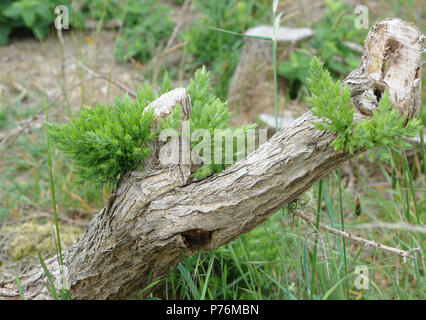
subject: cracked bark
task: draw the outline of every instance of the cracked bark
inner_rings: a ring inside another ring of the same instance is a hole
[[[144,172],[132,172],[124,177],[107,204],[92,220],[86,232],[77,243],[64,252],[64,263],[69,270],[70,294],[73,299],[126,299],[136,297],[136,292],[146,286],[148,277],[154,280],[165,277],[181,260],[183,255],[189,256],[199,250],[213,250],[251,230],[349,159],[350,155],[342,151],[336,151],[329,146],[335,137],[335,133],[316,130],[311,122],[319,120],[309,112],[295,120],[289,127],[280,131],[253,153],[221,173],[199,182],[191,182],[189,178],[191,170],[190,165],[165,166],[153,157],[150,169]],[[368,116],[376,106],[380,96],[377,91],[385,89],[389,92],[393,105],[410,118],[418,113],[420,104],[421,78],[420,70],[424,37],[414,25],[397,19],[387,19],[375,25],[367,37],[361,65],[345,79],[353,91],[353,100],[358,118]],[[25,299],[52,299],[43,284],[47,280],[41,267],[35,267],[30,273],[20,276]],[[177,103],[190,107],[189,98],[184,89],[177,89],[153,103],[153,107],[159,110],[171,110]],[[19,295],[14,281],[0,283],[0,299],[18,299]],[[59,274],[58,260],[54,257],[45,262],[54,276]]]

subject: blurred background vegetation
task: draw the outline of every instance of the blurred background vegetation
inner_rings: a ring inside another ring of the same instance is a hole
[[[196,69],[204,65],[212,72],[214,93],[223,100],[228,99],[229,82],[237,66],[243,40],[241,36],[214,30],[218,28],[242,34],[250,27],[272,23],[272,0],[194,0],[190,1],[176,0],[2,0],[0,7],[0,142],[13,132],[22,132],[13,143],[1,144],[0,152],[0,278],[12,277],[32,263],[37,263],[36,253],[41,252],[46,257],[55,253],[54,242],[45,226],[52,220],[45,130],[40,110],[48,103],[49,114],[55,121],[62,122],[85,105],[112,101],[114,95],[122,95],[121,91],[98,79],[87,78],[87,70],[66,60],[66,51],[70,50],[93,70],[119,80],[134,89],[149,81],[155,87],[161,85],[159,77],[166,69],[174,86],[187,83]],[[375,164],[375,175],[359,169],[348,175],[339,171],[324,179],[321,188],[317,184],[302,196],[303,201],[321,211],[326,224],[339,228],[341,202],[343,206],[346,228],[372,240],[401,249],[420,247],[415,259],[405,262],[390,254],[347,242],[345,248],[340,238],[324,232],[318,239],[313,229],[285,208],[251,232],[213,252],[202,252],[184,260],[165,280],[155,283],[154,292],[141,291],[141,298],[152,299],[425,299],[425,255],[424,236],[426,204],[425,195],[424,147],[418,147],[408,162],[406,154],[395,154],[391,164]],[[426,17],[424,0],[359,1],[302,1],[284,0],[279,2],[279,10],[284,12],[281,26],[311,27],[316,35],[291,54],[288,60],[278,61],[278,75],[290,83],[284,99],[303,105],[308,88],[306,82],[311,56],[319,56],[336,79],[342,79],[359,64],[361,53],[356,48],[362,47],[367,31],[354,28],[355,6],[360,3],[369,6],[370,24],[387,17],[397,17],[414,22],[424,32]],[[82,231],[93,216],[105,205],[108,194],[107,189],[96,190],[86,184],[77,185],[74,167],[60,152],[52,150],[58,212],[66,247],[75,240],[76,228]],[[67,47],[61,49],[53,25],[56,5],[66,5],[70,10],[70,30],[63,31]],[[355,266],[368,266],[370,285],[369,290],[359,290],[354,286]],[[423,75],[423,102],[426,96],[426,83]],[[383,222],[390,224],[396,228],[377,227]],[[426,122],[426,112],[423,106],[420,117]],[[350,165],[356,169],[359,163],[355,159]],[[423,228],[414,230],[405,226],[417,226]],[[32,126],[25,127],[29,119]]]

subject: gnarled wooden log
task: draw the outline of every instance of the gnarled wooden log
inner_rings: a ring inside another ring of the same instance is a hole
[[[320,120],[308,112],[280,131],[253,153],[221,173],[199,182],[189,183],[189,170],[184,164],[153,169],[146,172],[130,172],[111,197],[108,205],[95,216],[86,232],[79,241],[64,253],[64,263],[69,271],[70,294],[73,299],[118,299],[135,297],[136,291],[147,285],[149,275],[153,280],[165,277],[182,258],[182,253],[188,257],[198,250],[212,250],[236,238],[252,229],[349,159],[350,155],[342,151],[336,151],[329,145],[337,135],[331,132],[316,130],[311,122]],[[418,110],[420,73],[418,72],[423,48],[423,37],[415,26],[397,19],[391,19],[375,24],[368,37],[361,66],[345,80],[355,88],[358,79],[363,79],[363,88],[368,91],[376,85],[374,75],[368,72],[378,63],[385,61],[387,73],[381,80],[390,94],[393,105],[411,118]],[[27,274],[20,277],[25,299],[51,299],[43,284],[47,279],[41,267],[37,267]],[[0,283],[0,298],[19,298],[15,281]],[[368,100],[371,96],[360,89],[354,93],[355,106],[365,105],[374,108],[378,101]],[[45,262],[53,275],[59,276],[59,268],[55,257]],[[181,88],[181,98],[173,100],[184,104],[190,100]],[[408,59],[388,59],[387,50],[392,45],[392,57],[404,57]],[[368,39],[384,39],[374,44]],[[395,81],[396,77],[405,81]],[[402,92],[406,94],[391,94]]]

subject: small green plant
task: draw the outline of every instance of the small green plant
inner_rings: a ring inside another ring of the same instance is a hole
[[[229,110],[226,106],[226,102],[222,102],[212,91],[210,83],[210,73],[203,67],[195,72],[194,79],[190,81],[187,89],[191,99],[192,105],[191,118],[191,133],[198,129],[204,129],[208,130],[211,137],[214,137],[215,129],[227,129],[231,114]],[[225,160],[220,164],[214,163],[213,159],[215,147],[219,147],[215,143],[214,139],[211,139],[211,164],[203,164],[192,176],[198,180],[203,179],[211,174],[218,173],[225,169],[230,164],[225,164]],[[236,140],[237,132],[245,136],[248,129],[254,129],[255,125],[248,125],[236,128],[230,128],[227,134],[232,135]],[[234,142],[233,161],[237,161],[237,152],[236,145]],[[196,140],[191,142],[191,148],[193,148],[200,142]],[[221,149],[224,151],[223,144]]]
[[[354,122],[354,111],[351,105],[351,94],[347,85],[342,87],[340,80],[334,81],[331,76],[329,71],[323,68],[323,63],[315,56],[312,60],[308,82],[310,86],[311,96],[306,100],[314,116],[327,118],[325,122],[314,122],[315,127],[320,130],[328,130],[338,133],[338,137],[330,144],[337,150],[345,150],[352,154],[357,150],[361,149],[368,150],[376,147],[380,150],[377,154],[380,160],[389,160],[389,150],[408,149],[410,146],[402,137],[412,137],[416,135],[422,126],[421,121],[416,118],[411,120],[405,125],[406,119],[404,116],[400,116],[398,110],[391,108],[391,100],[386,92],[382,95],[377,108],[373,113],[372,118],[357,122]],[[370,158],[374,157],[374,153],[370,153]]]
[[[111,187],[115,186],[119,179],[128,171],[136,168],[150,153],[148,144],[155,138],[155,133],[150,131],[150,126],[153,119],[153,110],[146,110],[147,105],[154,100],[155,96],[149,85],[139,90],[137,98],[132,102],[126,94],[122,99],[117,99],[112,107],[100,104],[92,108],[86,107],[66,125],[60,125],[51,123],[47,124],[48,133],[52,141],[74,161],[81,182],[88,181],[99,187],[106,184]]]
[[[126,94],[122,99],[116,99],[115,104],[111,106],[100,104],[92,108],[87,106],[77,114],[68,124],[62,125],[50,123],[47,124],[48,133],[52,142],[56,143],[58,148],[74,161],[81,182],[88,181],[98,187],[105,184],[113,188],[122,176],[129,170],[142,169],[141,164],[150,153],[149,145],[157,137],[160,130],[165,129],[179,129],[181,122],[181,110],[179,106],[165,119],[161,122],[158,130],[154,131],[150,127],[154,117],[152,109],[146,109],[149,103],[156,99],[158,96],[148,84],[138,91],[137,98],[132,102]],[[195,72],[194,79],[190,81],[187,91],[191,98],[192,108],[190,119],[190,130],[206,129],[212,137],[216,129],[226,129],[231,114],[224,103],[211,92],[209,74],[204,67]],[[203,164],[194,174],[194,178],[202,179],[225,168],[230,164]],[[171,87],[167,72],[162,83],[162,93],[168,91]],[[255,125],[248,125],[243,127],[231,129],[228,134],[232,134],[234,139],[235,130],[240,129],[242,134]],[[195,147],[198,141],[191,141],[191,148]],[[237,159],[236,148],[234,148],[234,159]],[[211,146],[214,151],[214,139]]]

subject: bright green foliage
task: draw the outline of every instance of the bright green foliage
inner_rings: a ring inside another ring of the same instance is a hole
[[[66,153],[75,163],[77,172],[80,177],[80,182],[88,181],[99,187],[105,184],[113,187],[124,174],[130,170],[137,168],[140,163],[150,153],[149,144],[157,135],[151,131],[150,126],[153,119],[153,110],[144,109],[155,97],[150,87],[146,87],[139,90],[137,98],[132,102],[126,94],[122,99],[117,99],[112,107],[100,104],[92,108],[88,106],[82,110],[66,125],[48,123],[47,127],[51,140],[56,143],[58,148]]]
[[[224,164],[213,164],[214,148],[214,131],[217,129],[224,129],[228,128],[228,123],[232,113],[226,108],[226,102],[223,102],[211,92],[210,77],[209,79],[210,73],[203,67],[195,72],[194,79],[190,81],[187,90],[191,98],[192,108],[190,122],[191,133],[198,129],[205,129],[209,131],[211,138],[211,148],[212,164],[204,164],[194,173],[193,177],[198,180],[203,179],[212,174],[220,172],[230,165]],[[256,125],[249,125],[239,128],[232,128],[229,132],[229,134],[235,134],[235,130],[242,129],[242,133],[245,133],[248,129],[252,129]],[[191,141],[191,149],[200,142],[201,141]],[[234,161],[236,156],[235,154],[236,150],[234,142]]]
[[[374,147],[379,147],[377,155],[380,160],[386,161],[390,159],[390,154],[386,149],[391,149],[395,150],[402,149],[408,149],[413,146],[405,141],[402,137],[414,137],[419,131],[422,126],[420,119],[415,118],[411,120],[404,126],[406,118],[400,115],[397,109],[391,109],[391,100],[386,92],[380,100],[377,110],[374,111],[372,119],[368,119],[360,122],[353,125],[353,138],[349,140],[348,147],[350,152],[358,148],[370,149]],[[370,153],[370,159],[373,159],[374,153]]]
[[[282,76],[290,80],[290,95],[295,98],[299,89],[303,86],[308,87],[307,78],[309,74],[310,62],[312,55],[311,51],[314,50],[313,54],[319,56],[326,66],[332,73],[333,78],[341,75],[345,75],[355,68],[359,63],[359,58],[357,54],[345,44],[347,40],[361,45],[366,35],[366,30],[362,30],[355,28],[355,23],[356,16],[353,12],[353,8],[340,1],[324,1],[327,8],[323,19],[318,23],[313,26],[315,35],[309,42],[309,51],[306,45],[302,44],[302,50],[291,53],[289,59],[279,64],[278,73]]]
[[[153,110],[145,108],[159,96],[147,85],[139,90],[137,98],[132,102],[127,95],[120,99],[116,99],[115,104],[111,106],[100,104],[92,108],[87,107],[80,111],[68,124],[62,125],[48,123],[47,128],[51,139],[69,158],[73,159],[81,182],[87,181],[99,187],[106,184],[113,188],[122,176],[128,171],[137,169],[141,170],[140,164],[150,152],[149,145],[152,140],[157,138],[159,132],[164,129],[180,130],[182,118],[181,106],[176,107],[167,118],[160,121],[160,125],[157,131],[153,131],[150,127],[153,120]],[[192,108],[190,119],[190,129],[192,133],[198,129],[207,129],[213,138],[215,129],[226,129],[231,115],[224,102],[211,93],[209,74],[204,67],[196,71],[194,79],[190,81],[187,91],[191,98]],[[210,175],[221,171],[229,165],[222,164],[204,164],[194,174],[195,179],[202,179]],[[170,81],[166,72],[162,84],[161,93],[165,93],[171,89]],[[241,128],[243,133],[254,126],[250,125]],[[191,148],[197,145],[198,141],[191,141]],[[231,134],[235,132],[236,128],[229,131]]]
[[[188,93],[191,98],[192,109],[191,112],[191,131],[202,128],[207,130],[222,129],[226,128],[231,116],[230,112],[226,107],[226,103],[222,101],[213,94],[211,90],[210,79],[210,72],[207,72],[205,67],[197,70],[194,75],[194,79],[191,79],[187,89]]]
[[[311,109],[312,114],[318,117],[323,117],[327,118],[327,122],[313,122],[317,129],[322,130],[329,130],[340,134],[332,143],[332,146],[337,150],[345,149],[347,143],[350,139],[351,135],[351,125],[353,121],[354,111],[351,106],[350,91],[346,84],[342,89],[340,80],[334,81],[331,76],[329,71],[323,68],[323,64],[318,57],[313,57],[311,64],[310,73],[311,77],[307,80],[310,87],[311,96],[307,98],[307,102]]]
[[[313,115],[327,119],[323,122],[314,122],[315,127],[320,130],[329,130],[339,134],[337,138],[330,144],[337,150],[345,150],[352,154],[357,150],[362,149],[368,150],[377,147],[379,148],[378,157],[381,160],[388,160],[389,156],[388,149],[396,150],[401,148],[405,149],[411,146],[404,141],[403,137],[413,137],[418,133],[422,125],[420,119],[411,119],[405,126],[406,118],[400,115],[397,109],[391,109],[391,100],[386,92],[382,95],[377,108],[373,113],[372,118],[357,122],[353,122],[354,112],[351,104],[350,91],[347,85],[341,87],[341,81],[334,81],[331,76],[328,70],[325,70],[319,58],[315,57],[312,59],[310,71],[311,77],[307,80],[310,86],[311,94],[307,101]],[[371,158],[375,154],[370,154]]]
[[[342,89],[340,80],[334,81],[331,76],[328,70],[324,70],[321,62],[316,56],[312,60],[310,72],[311,78],[308,79],[311,92],[311,97],[307,98],[307,102],[312,108],[311,110],[313,114],[319,117],[327,117],[330,121],[329,125],[319,122],[315,123],[318,129],[323,130],[327,129],[336,132],[342,132],[352,123],[354,112],[350,105],[351,101],[350,96],[350,90],[346,84]]]

